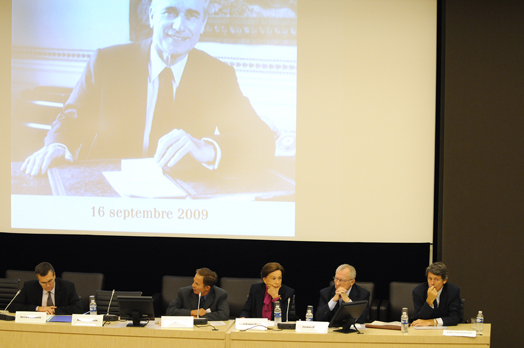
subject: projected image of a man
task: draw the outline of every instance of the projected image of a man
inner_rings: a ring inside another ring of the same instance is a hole
[[[149,11],[150,25],[153,30],[153,47],[166,64],[171,65],[184,58],[196,44],[204,30],[207,19],[207,15],[205,9],[209,1],[189,0],[176,2],[178,7],[173,6],[173,2],[168,0],[153,0]]]
[[[112,46],[95,51],[67,102],[46,136],[44,147],[27,158],[21,170],[30,175],[44,174],[52,163],[65,160],[71,163],[77,159],[113,159],[154,157],[159,166],[173,167],[183,159],[187,158],[211,170],[237,170],[269,163],[275,155],[275,144],[273,132],[258,116],[240,89],[234,69],[228,65],[195,48],[207,21],[209,0],[152,0],[149,9],[149,20],[153,33],[152,38],[141,42]]]

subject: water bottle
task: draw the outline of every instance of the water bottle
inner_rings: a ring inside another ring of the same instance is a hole
[[[306,314],[305,319],[307,321],[313,321],[313,307],[312,305],[308,305]]]
[[[92,294],[90,297],[89,311],[91,315],[97,315],[97,305],[95,301],[95,298]]]
[[[482,311],[479,311],[476,318],[476,332],[478,336],[483,335],[483,327],[484,317]]]
[[[282,311],[280,307],[280,303],[281,302],[277,301],[273,304],[275,305],[274,310],[274,321],[275,325],[282,322]]]
[[[409,323],[408,312],[408,308],[402,308],[401,323],[401,331],[402,333],[407,334],[408,332]]]

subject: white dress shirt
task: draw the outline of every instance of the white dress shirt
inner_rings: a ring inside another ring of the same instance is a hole
[[[333,299],[332,297],[328,303],[328,305],[331,312],[335,307],[337,303],[337,302],[333,301]],[[346,293],[348,297],[351,291],[352,287],[350,287],[347,291]],[[343,301],[341,297],[338,302],[342,301]],[[350,301],[348,302],[353,302],[350,298]]]

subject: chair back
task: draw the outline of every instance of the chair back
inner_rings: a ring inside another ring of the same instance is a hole
[[[107,314],[110,301],[111,303],[109,310],[109,314],[113,314],[119,316],[120,312],[119,309],[118,296],[142,296],[142,291],[115,291],[112,301],[111,302],[112,291],[101,290],[97,290],[95,294],[95,301],[97,304],[97,314]]]
[[[194,277],[184,276],[179,276],[165,275],[162,279],[161,304],[161,313],[165,314],[168,306],[176,297],[180,288],[191,285]]]
[[[37,278],[34,271],[18,270],[6,270],[5,275],[6,273],[6,278],[13,279],[19,279],[20,281],[20,288],[23,288],[25,282],[31,280],[36,280]]]
[[[402,308],[404,307],[408,308],[408,318],[414,317],[415,313],[412,294],[414,288],[421,283],[399,282],[391,282],[390,285],[389,310],[389,316],[388,321],[399,321],[402,314]]]
[[[244,278],[222,277],[220,281],[221,288],[228,292],[228,302],[230,310],[230,318],[234,319],[239,317],[244,307],[246,301],[248,297],[251,285],[262,282],[262,278]]]
[[[0,309],[2,310],[6,308],[6,307],[11,301],[19,289],[19,285],[20,283],[19,279],[14,279],[0,278]]]
[[[369,305],[371,305],[372,302],[373,304],[374,296],[374,292],[375,284],[372,282],[356,282],[356,284],[365,289],[369,291],[370,293]]]
[[[104,275],[101,273],[94,273],[72,272],[62,272],[62,279],[74,283],[77,293],[80,296],[83,310],[85,312],[89,310],[89,296],[95,295],[96,291],[103,289]]]
[[[461,318],[459,323],[465,323],[466,321],[465,316],[464,318],[465,303],[465,299],[463,298],[461,298],[460,311]]]

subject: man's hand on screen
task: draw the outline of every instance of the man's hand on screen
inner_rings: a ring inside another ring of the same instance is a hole
[[[202,163],[213,161],[215,157],[215,150],[214,146],[203,141],[195,138],[188,134],[184,131],[179,129],[174,129],[174,130],[160,138],[154,158],[161,168],[165,165],[172,167],[187,154],[191,154],[196,160]]]
[[[69,162],[73,163],[73,158],[70,152],[64,145],[60,144],[51,144],[45,146],[39,150],[34,153],[25,160],[21,168],[21,171],[33,176],[45,174],[51,163],[56,159],[60,158],[64,159]]]

